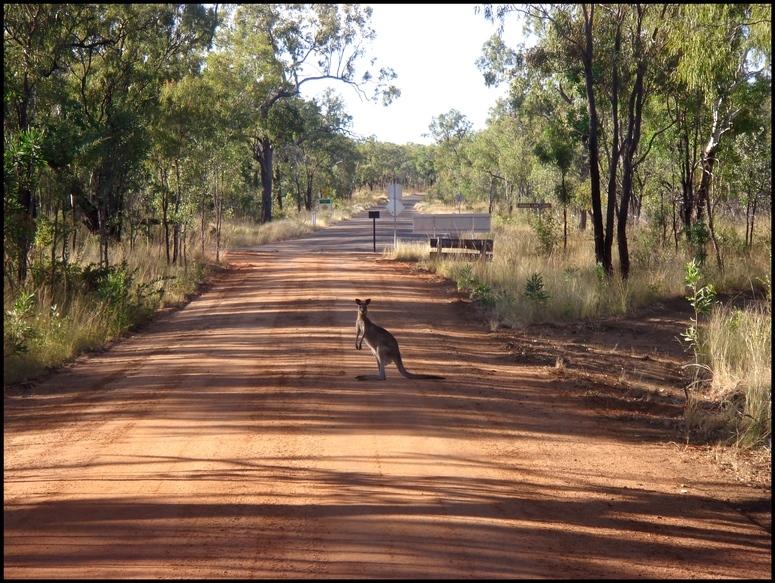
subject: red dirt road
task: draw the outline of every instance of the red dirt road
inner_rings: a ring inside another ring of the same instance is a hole
[[[364,253],[312,251],[300,241],[228,254],[229,266],[200,297],[98,355],[87,358],[27,390],[7,390],[4,401],[4,577],[9,578],[191,578],[365,577],[628,578],[771,578],[771,533],[739,512],[739,505],[762,494],[726,479],[702,464],[688,463],[642,428],[610,423],[559,391],[556,377],[544,366],[516,363],[489,331],[469,318],[467,305],[433,276]],[[372,298],[370,317],[397,337],[409,371],[446,375],[443,381],[404,379],[390,364],[385,382],[360,382],[355,377],[378,369],[369,351],[355,351],[355,298]]]

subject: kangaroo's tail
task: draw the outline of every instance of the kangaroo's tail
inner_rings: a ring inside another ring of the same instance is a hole
[[[436,375],[424,374],[417,374],[407,371],[402,362],[400,352],[395,359],[395,363],[398,370],[404,377],[411,379],[433,379],[442,380],[446,377]]]

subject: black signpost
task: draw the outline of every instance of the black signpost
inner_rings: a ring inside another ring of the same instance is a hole
[[[369,211],[369,218],[373,218],[373,251],[376,252],[376,221],[380,216],[380,211]]]

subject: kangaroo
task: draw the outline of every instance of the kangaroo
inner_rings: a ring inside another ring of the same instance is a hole
[[[368,306],[371,300],[367,299],[363,301],[356,299],[358,307],[358,314],[356,322],[356,337],[355,346],[357,350],[361,350],[364,341],[372,351],[378,363],[378,375],[357,375],[358,380],[386,380],[386,365],[394,362],[398,370],[404,377],[412,379],[445,379],[441,376],[424,374],[414,374],[407,371],[403,365],[397,341],[393,335],[383,328],[373,323],[368,317]]]

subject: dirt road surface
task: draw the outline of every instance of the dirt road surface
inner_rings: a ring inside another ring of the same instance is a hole
[[[568,384],[546,365],[517,361],[508,345],[470,316],[470,306],[436,276],[372,253],[372,222],[364,215],[298,241],[229,252],[227,269],[198,298],[110,347],[26,389],[7,389],[4,400],[4,577],[9,578],[283,578],[287,577],[516,578],[768,578],[771,574],[771,527],[750,519],[745,506],[760,504],[770,493],[734,481],[705,464],[690,462],[646,424],[614,422],[573,396]],[[354,377],[378,370],[369,350],[355,351],[356,298],[372,298],[370,317],[396,335],[409,371],[445,375],[442,381],[404,379],[391,364],[385,382],[361,382]],[[392,241],[392,217],[380,222],[379,247]]]

